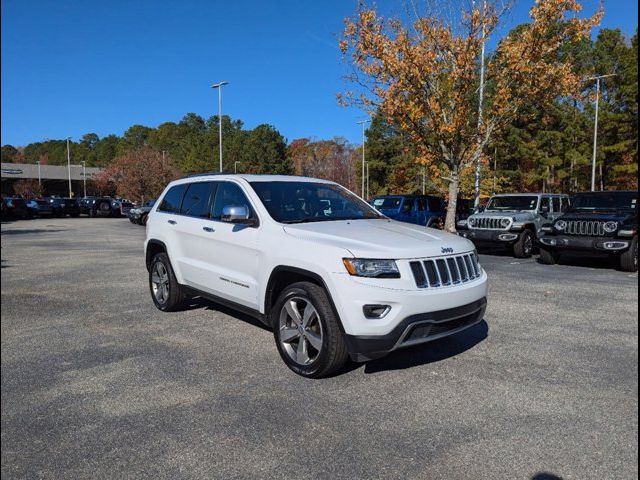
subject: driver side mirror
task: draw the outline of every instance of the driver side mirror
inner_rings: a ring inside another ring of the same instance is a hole
[[[257,223],[254,219],[250,218],[250,213],[249,208],[245,205],[228,205],[223,207],[221,218],[221,221],[228,223],[247,225],[254,225]]]

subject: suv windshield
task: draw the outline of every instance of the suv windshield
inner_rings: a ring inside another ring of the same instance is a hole
[[[486,211],[511,211],[534,210],[537,208],[538,200],[538,196],[502,196],[491,198],[486,208]]]
[[[368,219],[385,218],[366,203],[347,190],[335,184],[304,182],[273,181],[271,182],[251,182],[252,187],[273,219],[281,223],[301,223],[327,221]]]
[[[596,211],[627,210],[637,210],[637,192],[600,192],[598,193],[590,193],[577,195],[572,202],[571,211]]]
[[[402,197],[382,197],[376,198],[372,201],[373,206],[379,209],[398,209],[402,201]]]

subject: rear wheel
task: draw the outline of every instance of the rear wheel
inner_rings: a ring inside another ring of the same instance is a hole
[[[335,314],[326,291],[318,285],[308,282],[299,282],[289,286],[281,293],[272,311],[271,316],[277,348],[285,364],[297,374],[310,378],[319,378],[331,374],[344,365],[348,356],[346,345]]]
[[[539,259],[540,263],[547,265],[554,265],[558,262],[559,258],[559,254],[554,251],[541,248],[540,253]]]
[[[185,299],[185,295],[177,281],[168,257],[166,253],[159,253],[153,258],[149,272],[149,285],[152,298],[155,305],[160,311],[175,311],[181,308]]]
[[[520,235],[513,248],[514,252],[514,256],[517,258],[531,258],[533,251],[534,239],[533,234],[529,229],[523,231]]]
[[[633,238],[631,243],[631,247],[625,252],[620,255],[620,266],[621,270],[629,272],[638,272],[638,238],[637,236]]]

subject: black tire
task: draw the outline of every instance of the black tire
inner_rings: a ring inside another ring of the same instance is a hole
[[[309,378],[319,378],[327,376],[341,368],[348,359],[348,352],[340,326],[339,321],[326,291],[322,287],[310,282],[298,282],[285,288],[278,298],[271,312],[270,319],[278,352],[285,363],[290,369],[299,375]],[[315,309],[316,315],[310,318],[307,325],[314,324],[315,332],[311,331],[311,327],[299,329],[303,333],[299,335],[297,344],[285,342],[281,336],[285,330],[292,331],[297,327],[286,328],[286,322],[281,319],[288,314],[287,303],[292,301],[297,304],[307,302]],[[300,352],[300,341],[306,342],[307,347],[305,353],[308,363],[302,364],[293,359],[287,348],[292,350],[296,344],[296,350]],[[315,339],[318,340],[318,329],[321,347],[319,351],[314,348],[311,341],[302,339],[307,335],[315,333]]]
[[[560,256],[558,252],[552,250],[548,250],[543,248],[540,248],[539,262],[546,265],[553,265],[557,264]]]
[[[626,251],[620,255],[620,270],[627,272],[638,272],[638,238],[636,235],[631,242],[631,247]]]
[[[516,258],[531,258],[532,254],[533,254],[534,236],[531,230],[525,229],[520,235],[518,239],[515,243],[513,247],[513,253]]]
[[[149,269],[149,288],[152,299],[155,305],[159,310],[167,312],[180,310],[184,304],[185,296],[180,286],[177,281],[169,259],[166,253],[159,253],[154,256]],[[155,293],[162,289],[162,294]],[[166,279],[162,273],[162,272],[166,273]],[[155,277],[160,274],[160,278]]]

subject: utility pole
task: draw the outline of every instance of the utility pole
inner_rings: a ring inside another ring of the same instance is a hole
[[[361,191],[362,197],[366,199],[365,196],[365,142],[366,144],[365,135],[365,125],[371,122],[370,118],[356,122],[358,125],[362,125],[362,176],[361,181],[362,179]]]
[[[82,161],[83,173],[83,198],[86,198],[86,161]]]
[[[71,173],[70,152],[70,140],[71,136],[66,138],[67,144],[67,148],[68,170],[68,178],[69,194],[69,198],[73,198],[72,186]]]
[[[40,186],[42,184],[41,179],[41,164],[40,160],[37,161],[38,169],[38,182]]]
[[[596,80],[596,94],[595,109],[594,130],[593,141],[592,164],[592,168],[591,191],[595,191],[596,181],[596,168],[597,146],[598,117],[599,111],[600,82],[602,79],[615,76],[617,74],[609,74],[589,78],[588,80]]]
[[[369,196],[369,163],[367,160],[366,165],[366,195],[365,200],[368,200]]]
[[[477,127],[478,131],[478,135],[480,135],[480,130],[482,126],[483,120],[484,83],[485,65],[485,30],[484,19],[483,17],[482,31],[481,35],[480,78],[479,94],[478,117]],[[475,188],[474,207],[478,209],[480,202],[481,172],[481,154],[476,161],[475,184]],[[485,0],[482,0],[482,16],[485,12]]]
[[[219,172],[223,172],[223,160],[222,137],[222,87],[230,83],[227,81],[223,81],[212,85],[211,88],[218,89],[218,110],[219,132]]]
[[[423,167],[422,172],[422,195],[425,195],[426,191],[426,169],[427,168]]]

